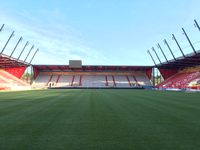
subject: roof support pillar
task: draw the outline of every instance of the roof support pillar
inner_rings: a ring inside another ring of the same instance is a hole
[[[173,33],[172,35],[172,39],[175,40],[176,43],[184,58],[185,58],[185,56],[182,50],[182,49],[179,44],[175,36],[174,35]]]
[[[183,27],[182,30],[188,41],[194,52],[196,55],[196,51],[192,43],[184,29]]]
[[[162,63],[154,47],[152,47],[153,52],[155,53],[160,63],[161,65]]]
[[[164,52],[159,43],[157,45],[159,49],[160,49],[162,53],[165,58],[165,59],[168,63],[168,60],[165,54],[164,53]]]

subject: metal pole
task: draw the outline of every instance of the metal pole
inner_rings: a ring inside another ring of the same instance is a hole
[[[188,41],[194,52],[196,55],[196,51],[194,47],[187,34],[184,29],[183,27],[182,30]]]
[[[162,77],[160,72],[159,70],[160,76],[160,84],[162,81]]]
[[[34,54],[30,62],[29,63],[30,65],[31,63],[34,58],[36,54],[39,50],[40,49],[37,49]]]
[[[168,43],[166,39],[164,39],[164,42],[167,46],[174,59],[175,61],[176,59]]]
[[[179,49],[181,52],[184,58],[185,58],[185,56],[182,50],[182,49],[179,44],[175,36],[174,35],[173,33],[172,35],[172,39],[175,40],[176,43],[179,48]]]
[[[19,59],[27,46],[28,46],[29,42],[27,41],[22,50],[20,54],[21,55],[19,55],[17,60],[19,60]]]
[[[0,33],[2,31],[5,24],[3,24],[0,29]]]
[[[156,69],[156,86],[158,83],[158,69]]]
[[[153,71],[153,78],[154,82],[153,84],[155,87],[156,83],[155,72],[155,70],[156,68],[154,68]]]
[[[12,52],[10,55],[11,58],[18,45],[21,41],[23,38],[21,36],[17,43]]]
[[[161,75],[159,71],[159,75],[160,83],[162,82],[161,79]]]
[[[155,49],[154,48],[153,46],[152,49],[156,55],[160,63],[161,65],[162,63]]]
[[[34,44],[29,51],[24,61],[25,63],[31,51],[34,47]]]
[[[34,79],[32,78],[34,77],[33,66],[31,64],[30,68],[31,66],[31,79],[30,86],[32,84]]]
[[[197,21],[195,20],[194,19],[195,25],[198,29],[200,32],[200,27]]]
[[[10,40],[13,36],[15,31],[13,31],[6,43],[3,48],[1,52],[1,55],[3,53],[6,47]]]
[[[156,65],[155,61],[149,50],[147,52],[150,56],[156,67]]]
[[[166,56],[163,51],[163,50],[160,45],[159,42],[157,45],[158,47],[161,51],[167,62],[168,62],[168,60]]]

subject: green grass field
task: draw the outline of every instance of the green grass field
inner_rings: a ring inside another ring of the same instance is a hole
[[[200,150],[200,93],[167,92],[155,91],[133,90],[100,90],[50,90],[36,91],[14,92],[0,92],[0,150],[89,150]]]

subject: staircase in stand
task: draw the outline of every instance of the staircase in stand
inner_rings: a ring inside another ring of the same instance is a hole
[[[130,77],[126,76],[128,82],[130,87],[131,87],[131,83],[129,78]]]
[[[82,76],[81,74],[79,82],[79,86],[82,86]]]
[[[108,86],[108,80],[107,75],[105,75],[105,79],[106,83],[105,81],[105,86]]]
[[[135,76],[133,74],[133,77],[135,81],[137,86],[139,86],[140,85],[137,80]]]
[[[71,83],[71,86],[73,86],[74,78],[75,80],[75,75],[73,75]]]
[[[51,75],[48,82],[47,81],[47,86],[48,86],[52,79],[53,75]]]
[[[56,85],[58,83],[61,76],[62,75],[58,75],[56,82]]]
[[[116,84],[114,75],[112,75],[112,78],[114,86],[116,87]]]

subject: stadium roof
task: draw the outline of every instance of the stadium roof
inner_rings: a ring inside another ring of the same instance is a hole
[[[30,64],[22,61],[20,60],[15,59],[17,58],[10,57],[4,54],[0,54],[0,68],[8,68],[15,67],[19,67],[26,66],[24,67],[30,66]]]
[[[185,58],[184,56],[176,58],[174,61],[174,59],[172,60],[167,61],[169,62],[164,62],[155,66],[158,68],[167,68],[165,69],[170,68],[168,69],[173,68],[180,68],[191,67],[200,65],[200,50],[195,52],[197,53],[195,54],[196,53],[192,53],[185,55]]]
[[[115,71],[113,70],[118,71],[133,71],[137,70],[137,71],[150,69],[154,67],[152,66],[94,66],[86,65],[81,67],[83,68],[70,68],[69,65],[33,65],[33,67],[39,71]]]

